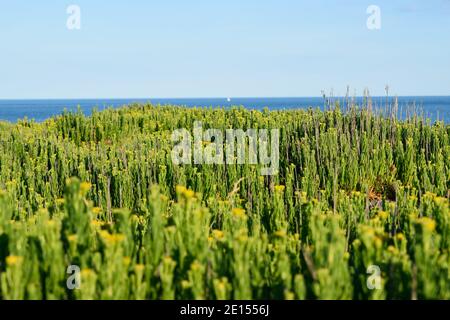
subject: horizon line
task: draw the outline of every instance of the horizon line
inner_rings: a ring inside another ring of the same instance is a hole
[[[148,100],[151,102],[152,99],[157,100],[165,100],[174,99],[178,100],[189,99],[225,99],[223,100],[232,99],[287,99],[310,98],[318,98],[323,99],[323,96],[235,96],[237,97],[229,96],[204,96],[202,97],[99,97],[77,98],[0,98],[0,101],[31,101],[44,100],[48,101],[55,100],[114,100]],[[387,98],[385,97],[394,98],[407,98],[414,97],[412,98],[441,97],[450,97],[450,95],[441,94],[437,95],[370,95],[369,98]],[[347,98],[346,96],[338,95],[336,96],[327,96],[324,98]],[[363,95],[352,95],[347,97],[350,98],[355,98],[366,97]]]

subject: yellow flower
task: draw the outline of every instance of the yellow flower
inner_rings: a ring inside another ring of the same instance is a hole
[[[11,255],[6,257],[6,263],[8,266],[12,266],[21,264],[23,260],[23,257],[19,256],[15,256]]]
[[[89,191],[91,187],[91,183],[87,182],[82,182],[80,185],[80,189],[81,193],[85,194]]]
[[[294,300],[295,298],[295,294],[293,292],[289,291],[285,291],[284,296],[285,300]]]
[[[140,217],[138,215],[134,214],[132,216],[131,214],[131,219],[133,223],[139,223],[140,221]]]
[[[275,191],[278,192],[284,192],[285,188],[285,186],[283,185],[278,185],[274,186]]]
[[[385,220],[389,217],[389,213],[385,211],[380,211],[378,212],[378,216],[379,216],[381,220]]]
[[[65,199],[63,198],[59,198],[57,199],[56,200],[56,204],[61,205],[65,203]]]
[[[101,213],[102,209],[99,207],[94,207],[93,209],[92,207],[92,211],[94,214],[98,214]]]
[[[185,191],[184,196],[187,198],[193,198],[195,194],[195,192],[191,190],[189,190],[189,189]]]
[[[380,221],[380,217],[378,216],[376,216],[373,218],[369,220],[374,224],[378,224]]]
[[[174,261],[171,256],[164,256],[163,259],[164,262],[167,263],[173,263]]]
[[[279,230],[274,233],[274,234],[276,237],[283,238],[286,236],[286,231],[282,230]]]
[[[84,278],[84,277],[88,277],[94,274],[94,271],[91,269],[87,268],[83,268],[80,273],[81,273],[81,277]]]
[[[390,247],[389,245],[387,249],[388,251],[389,252],[393,254],[397,252],[397,250],[394,246],[390,245]]]
[[[218,289],[222,291],[226,289],[226,286],[227,282],[226,278],[221,278],[220,280],[216,282],[216,285]]]
[[[307,193],[303,191],[295,191],[295,195],[300,198],[302,202],[307,200]]]
[[[13,180],[6,182],[6,186],[10,186],[15,184],[16,182],[14,179]]]
[[[123,262],[125,266],[126,266],[130,265],[131,261],[131,258],[127,256],[125,257],[123,257]]]
[[[91,221],[91,225],[94,227],[100,227],[104,225],[104,222],[97,220],[95,220],[95,219]]]
[[[424,217],[419,219],[419,223],[422,224],[425,229],[431,232],[433,232],[435,230],[436,226],[436,222],[432,219],[427,217]]]
[[[405,240],[405,237],[403,233],[398,233],[396,236],[397,240],[401,241]]]
[[[52,227],[56,225],[56,222],[53,220],[47,220],[45,223],[47,226]]]
[[[190,199],[188,198],[193,198],[195,194],[195,192],[186,188],[186,187],[179,185],[177,185],[176,188],[176,192],[181,195],[183,195],[185,198]]]
[[[389,208],[392,210],[394,210],[396,207],[396,203],[392,201],[388,203]]]
[[[191,265],[191,270],[195,271],[200,270],[202,266],[198,261],[194,261]]]
[[[218,230],[216,229],[212,231],[212,233],[215,239],[219,240],[224,238],[224,232],[220,230]]]
[[[182,280],[181,283],[182,288],[185,289],[186,289],[191,287],[191,283],[187,280]]]
[[[375,239],[375,245],[377,248],[381,248],[382,246],[382,239],[380,237],[376,236]]]
[[[240,242],[246,242],[248,240],[248,236],[246,235],[241,235],[237,237],[237,240]]]
[[[168,226],[164,229],[169,233],[175,233],[176,231],[176,226],[174,225],[170,225],[172,226]]]
[[[38,212],[37,210],[38,215],[43,216],[48,216],[49,213],[47,208],[40,208],[39,210],[38,208]]]
[[[145,269],[145,266],[142,264],[136,264],[134,268],[136,273],[140,273],[141,272]]]
[[[245,210],[241,208],[233,208],[232,211],[232,215],[235,217],[240,218],[245,216]]]
[[[436,194],[431,192],[427,192],[429,191],[425,192],[424,197],[425,198],[429,198],[433,199],[436,198]]]
[[[435,205],[436,204],[438,205],[447,203],[447,199],[443,197],[438,197],[434,198]]]
[[[375,235],[375,231],[372,227],[368,226],[362,226],[361,228],[362,232],[364,235],[373,236]]]
[[[119,243],[125,240],[125,236],[122,234],[111,234],[108,232],[104,230],[100,232],[100,234],[101,238],[108,244],[114,244]]]
[[[111,238],[110,238],[112,242],[116,243],[117,242],[121,242],[125,240],[125,235],[121,234],[115,234],[111,235]]]
[[[184,186],[178,185],[176,187],[176,192],[181,194],[185,192],[187,190]]]
[[[71,235],[69,235],[68,238],[69,242],[76,242],[78,237],[76,236],[78,235],[73,234]]]

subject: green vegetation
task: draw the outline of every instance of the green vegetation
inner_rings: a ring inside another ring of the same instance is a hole
[[[67,113],[40,123],[24,120],[14,124],[0,123],[0,299],[314,299],[450,299],[450,211],[448,195],[450,180],[450,126],[417,118],[401,121],[376,115],[367,110],[354,108],[347,112],[310,110],[268,111],[205,109],[187,109],[169,106],[134,105],[129,107],[93,113],[89,118],[80,113]],[[171,157],[173,130],[180,128],[192,129],[194,121],[202,121],[204,128],[280,128],[280,173],[273,176],[260,176],[259,165],[173,165]],[[81,288],[71,291],[66,284],[70,264],[81,267]],[[373,264],[381,270],[381,290],[371,290],[367,284]]]

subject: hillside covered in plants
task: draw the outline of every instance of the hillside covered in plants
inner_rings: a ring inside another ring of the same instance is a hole
[[[25,120],[14,123],[0,122],[0,299],[450,299],[450,210],[449,206],[450,150],[450,126],[416,117],[403,120],[377,115],[366,109],[354,107],[346,111],[295,110],[283,111],[232,109],[190,109],[174,106],[133,105],[126,107],[95,112],[90,117],[79,113],[65,113],[41,123]],[[175,165],[170,157],[173,148],[172,133],[180,127],[192,132],[195,121],[201,121],[204,128],[279,129],[279,174],[262,176],[259,164],[209,164]],[[79,267],[79,281],[71,282],[72,271]]]

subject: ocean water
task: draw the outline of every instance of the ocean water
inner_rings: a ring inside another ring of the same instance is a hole
[[[303,97],[301,98],[197,98],[155,99],[151,98],[143,99],[88,99],[66,100],[0,100],[0,120],[15,122],[19,119],[28,118],[39,122],[56,115],[60,114],[66,109],[70,111],[76,111],[79,106],[85,115],[89,115],[95,107],[100,110],[110,107],[119,107],[133,103],[140,103],[167,104],[180,105],[188,107],[220,107],[243,106],[250,109],[262,109],[266,107],[272,110],[306,108],[324,108],[327,102],[321,97]],[[414,109],[422,113],[433,121],[440,120],[450,123],[450,96],[410,96],[398,98],[400,117],[404,117],[408,111]],[[372,97],[374,107],[384,111],[386,104],[392,104],[394,98],[389,98],[388,102],[386,102],[386,97]],[[341,105],[345,105],[345,98],[334,98],[334,101],[340,101]],[[354,98],[356,103],[362,104],[363,98],[359,97]]]

